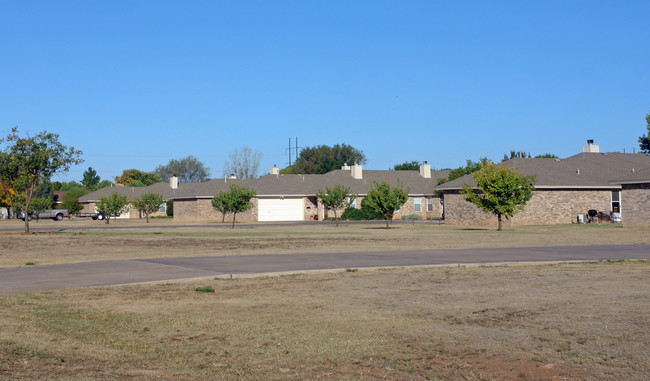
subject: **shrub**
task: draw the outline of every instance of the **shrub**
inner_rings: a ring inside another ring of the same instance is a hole
[[[166,203],[166,212],[167,216],[172,217],[173,217],[173,200],[168,200]]]
[[[419,215],[415,214],[411,214],[411,215],[402,216],[401,219],[404,220],[422,220],[422,217]]]
[[[364,219],[363,217],[364,215],[362,211],[353,207],[351,207],[346,209],[342,215],[342,219],[347,220],[353,220],[355,221]]]

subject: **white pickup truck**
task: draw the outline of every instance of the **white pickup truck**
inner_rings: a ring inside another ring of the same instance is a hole
[[[53,210],[48,210],[38,213],[38,215],[34,214],[30,214],[26,217],[30,222],[33,218],[42,219],[51,219],[57,221],[61,221],[65,217],[69,217],[69,211],[66,209],[51,209]],[[17,218],[25,220],[25,216],[22,210],[17,214]]]

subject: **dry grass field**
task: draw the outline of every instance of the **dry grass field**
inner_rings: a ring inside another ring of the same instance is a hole
[[[313,379],[340,380],[414,380],[437,379],[482,380],[647,380],[650,367],[650,263],[646,261],[514,266],[475,266],[346,271],[270,277],[198,280],[172,283],[72,289],[0,296],[0,379],[34,379],[256,380]],[[96,222],[64,221],[60,223],[40,221],[32,227],[58,227],[58,231],[28,235],[0,232],[0,268],[120,258],[382,250],[401,248],[476,247],[649,243],[650,230],[611,226],[539,226],[508,228],[504,231],[423,224],[397,224],[389,231],[369,224],[331,225],[249,225],[230,229],[223,226],[168,228],[169,221],[155,221],[146,229],[130,230],[141,222],[127,221],[109,225],[124,228],[116,230],[76,230],[80,226],[103,226]],[[13,221],[1,221],[0,230],[20,225]]]
[[[414,380],[437,379],[481,380],[646,380],[650,370],[650,263],[642,261],[523,266],[424,268],[339,272],[251,279],[205,280],[179,283],[79,289],[0,296],[0,379],[71,379],[224,380],[241,379]]]
[[[341,224],[338,228],[331,224],[316,223],[297,225],[251,224],[230,229],[229,224],[218,224],[171,228],[172,220],[154,220],[149,224],[135,220],[111,222],[109,231],[100,228],[108,226],[100,221],[76,220],[56,222],[48,221],[31,222],[34,232],[43,227],[57,229],[25,236],[18,231],[6,231],[10,228],[21,228],[22,221],[0,220],[0,240],[2,247],[0,254],[0,268],[19,267],[27,263],[41,265],[127,258],[186,257],[192,256],[301,253],[444,248],[506,247],[564,245],[617,244],[650,244],[650,228],[626,228],[614,225],[573,225],[516,227],[497,232],[494,227],[465,227],[438,225],[434,223],[395,223],[391,229],[384,229],[381,224]],[[79,230],[85,227],[93,230]]]

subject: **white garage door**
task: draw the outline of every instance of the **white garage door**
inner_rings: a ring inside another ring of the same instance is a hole
[[[304,219],[303,204],[303,198],[298,199],[258,199],[258,221],[300,221]]]

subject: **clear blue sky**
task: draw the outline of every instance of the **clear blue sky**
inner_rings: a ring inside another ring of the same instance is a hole
[[[262,173],[275,164],[286,167],[289,139],[301,146],[346,143],[363,150],[368,160],[366,169],[388,169],[403,161],[426,160],[435,168],[455,167],[484,156],[498,161],[512,149],[569,156],[579,152],[589,138],[606,151],[638,150],[637,138],[646,131],[644,118],[650,109],[650,1],[140,1],[1,1],[0,6],[0,134],[5,137],[14,126],[33,134],[43,130],[59,133],[61,141],[83,151],[85,162],[55,180],[79,180],[90,165],[109,181],[128,167],[148,171],[171,160],[194,155],[211,168],[211,177],[220,177],[230,152],[245,145],[263,152]]]

